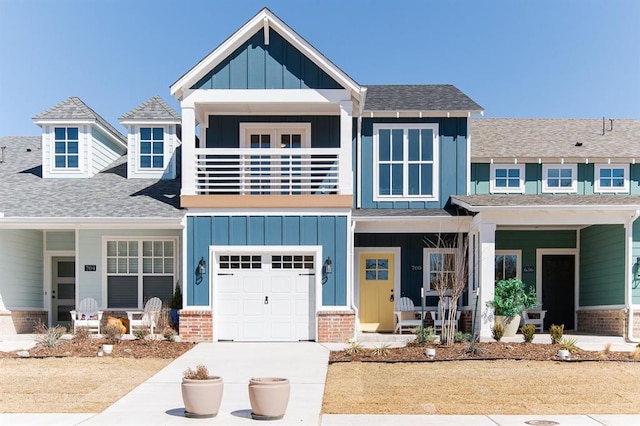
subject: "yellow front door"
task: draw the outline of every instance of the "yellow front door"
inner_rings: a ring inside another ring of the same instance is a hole
[[[392,332],[394,327],[394,279],[395,257],[393,253],[361,253],[359,259],[359,271],[360,304],[359,309],[360,329],[364,331]]]

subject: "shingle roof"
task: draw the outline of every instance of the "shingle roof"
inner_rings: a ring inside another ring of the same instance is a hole
[[[640,157],[640,120],[628,119],[617,119],[613,121],[613,130],[609,130],[611,126],[609,120],[605,120],[605,130],[603,136],[603,121],[599,119],[536,119],[504,118],[473,118],[471,124],[472,145],[471,150],[472,161],[476,158],[511,158],[576,157],[580,158],[609,157]]]
[[[120,121],[133,120],[151,120],[172,121],[181,122],[181,116],[159,96],[155,96],[136,107],[119,118]]]
[[[42,112],[33,117],[33,121],[44,120],[94,120],[100,124],[109,131],[124,144],[126,144],[126,138],[103,118],[81,100],[77,97],[70,97],[65,100]]]
[[[547,207],[554,206],[559,207],[582,206],[618,206],[623,207],[627,206],[633,209],[640,209],[640,195],[619,195],[615,194],[605,195],[580,195],[574,194],[560,195],[556,194],[540,195],[520,195],[502,194],[500,195],[483,195],[453,196],[451,197],[454,204],[459,204],[456,200],[474,207]]]
[[[365,85],[367,91],[364,111],[481,111],[483,108],[453,85],[446,85]]]
[[[450,211],[443,209],[352,209],[352,215],[355,219],[362,218],[399,217],[448,217],[455,216]]]
[[[41,179],[42,171],[41,137],[1,137],[0,146],[6,146],[4,163],[0,163],[0,212],[7,218],[176,218],[177,222],[185,213],[179,209],[180,178],[169,180],[147,179],[126,179],[126,156],[122,157],[107,169],[90,178],[66,179]]]

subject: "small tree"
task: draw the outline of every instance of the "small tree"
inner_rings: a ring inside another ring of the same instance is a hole
[[[453,235],[438,235],[435,242],[425,239],[425,243],[433,248],[440,249],[443,254],[437,259],[437,270],[431,270],[430,283],[431,289],[435,291],[439,299],[439,316],[442,320],[441,343],[448,346],[453,344],[455,340],[455,323],[457,316],[457,308],[459,299],[467,288],[468,276],[468,270],[467,251],[468,239],[461,233]]]
[[[172,297],[170,301],[169,308],[172,309],[182,309],[183,303],[183,298],[180,285],[178,281],[175,286],[175,289]]]

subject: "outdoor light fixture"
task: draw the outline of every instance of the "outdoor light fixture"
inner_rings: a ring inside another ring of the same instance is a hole
[[[206,263],[203,257],[202,256],[198,264],[198,273],[201,275],[205,274],[206,270]]]
[[[322,275],[325,276],[332,273],[332,262],[329,256],[327,258],[324,262],[322,268]]]
[[[640,257],[637,257],[636,261],[636,265],[640,266]]]

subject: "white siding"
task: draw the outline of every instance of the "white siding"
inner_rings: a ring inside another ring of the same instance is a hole
[[[91,174],[92,176],[101,171],[111,164],[126,152],[122,147],[118,146],[93,127],[92,132],[92,147],[91,156],[92,160],[91,167]]]
[[[30,308],[43,308],[43,236],[41,231],[31,230],[0,230],[0,294],[7,309]]]

